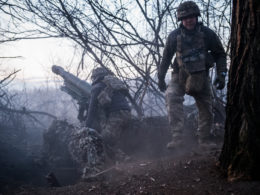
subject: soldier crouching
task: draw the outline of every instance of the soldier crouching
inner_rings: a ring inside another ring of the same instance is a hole
[[[120,162],[129,158],[119,147],[120,136],[121,136],[123,130],[127,128],[131,119],[131,110],[129,105],[126,99],[126,95],[124,95],[128,93],[128,90],[122,81],[115,77],[112,72],[105,68],[100,67],[93,70],[91,78],[93,83],[92,82],[92,87],[90,100],[88,110],[86,122],[86,126],[95,129],[94,122],[96,119],[101,125],[101,129],[100,134],[103,141],[105,150],[107,150],[107,154],[111,156],[108,157]]]

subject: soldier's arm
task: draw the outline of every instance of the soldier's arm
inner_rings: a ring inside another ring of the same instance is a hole
[[[210,34],[211,34],[210,39],[210,47],[211,53],[213,57],[215,62],[216,62],[217,74],[221,74],[222,72],[226,73],[227,71],[226,54],[222,44],[219,38],[216,33],[212,31]]]
[[[88,107],[88,111],[87,115],[86,124],[87,127],[93,128],[93,126],[95,118],[97,118],[98,110],[98,100],[97,98],[102,89],[101,87],[93,87],[91,93],[90,102]]]
[[[158,79],[160,80],[164,80],[165,78],[166,73],[171,63],[171,61],[176,50],[176,37],[175,32],[172,32],[168,37],[164,48],[163,55],[161,63],[158,68]]]

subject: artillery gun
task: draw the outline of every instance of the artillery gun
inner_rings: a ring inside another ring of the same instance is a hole
[[[61,89],[71,95],[72,95],[72,97],[76,99],[81,98],[90,98],[91,89],[91,85],[85,81],[82,80],[70,73],[66,71],[61,67],[56,65],[53,65],[52,67],[52,71],[56,74],[61,76],[64,80],[64,86],[61,87]]]
[[[61,90],[65,92],[71,96],[72,98],[76,100],[79,106],[78,120],[79,119],[81,123],[82,122],[85,120],[86,116],[86,114],[90,98],[91,92],[91,85],[87,82],[83,80],[82,80],[70,73],[66,71],[61,67],[56,65],[53,65],[52,68],[52,72],[62,77],[64,81],[64,83],[62,87],[61,85]]]
[[[86,118],[86,114],[90,98],[91,92],[91,85],[87,82],[82,80],[70,73],[66,71],[61,67],[56,65],[52,65],[52,71],[56,74],[61,76],[64,80],[64,84],[65,85],[61,86],[61,90],[65,92],[71,96],[76,100],[77,100],[79,107],[79,111],[78,118],[81,122],[85,120]],[[143,118],[143,114],[142,111],[136,103],[130,94],[131,93],[127,93],[126,96],[128,98],[136,112],[139,118]]]

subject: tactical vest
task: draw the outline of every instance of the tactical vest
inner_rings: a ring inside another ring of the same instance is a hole
[[[98,98],[99,103],[104,106],[105,105],[110,104],[112,100],[113,93],[116,91],[124,91],[124,90],[128,91],[128,89],[124,83],[119,79],[116,77],[111,75],[106,75],[102,81],[106,86],[100,93],[97,98]]]
[[[192,35],[187,35],[183,32],[183,28],[181,31],[181,34],[177,35],[177,46],[176,57],[178,64],[179,68],[182,68],[186,70],[190,73],[193,73],[202,71],[206,70],[206,52],[204,38],[204,34],[205,33],[201,32],[201,27],[199,26],[198,30]]]

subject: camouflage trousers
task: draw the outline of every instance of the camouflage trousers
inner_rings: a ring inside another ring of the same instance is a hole
[[[126,110],[122,110],[114,112],[113,112],[109,114],[108,118],[106,120],[103,124],[103,127],[101,132],[101,136],[106,144],[107,144],[112,147],[113,147],[118,144],[119,141],[123,130],[126,129],[129,124],[131,118],[131,114],[130,111]]]
[[[184,118],[185,120],[183,105],[184,100],[184,96],[186,93],[186,79],[180,78],[180,74],[176,73],[171,75],[172,77],[166,92],[166,103],[168,115],[168,119],[170,124],[172,136],[174,140],[181,138],[182,136],[184,125]],[[207,75],[200,92],[192,95],[195,100],[199,113],[197,134],[200,139],[206,139],[209,137],[212,127],[213,123],[212,100],[212,92],[210,86],[210,81]]]

